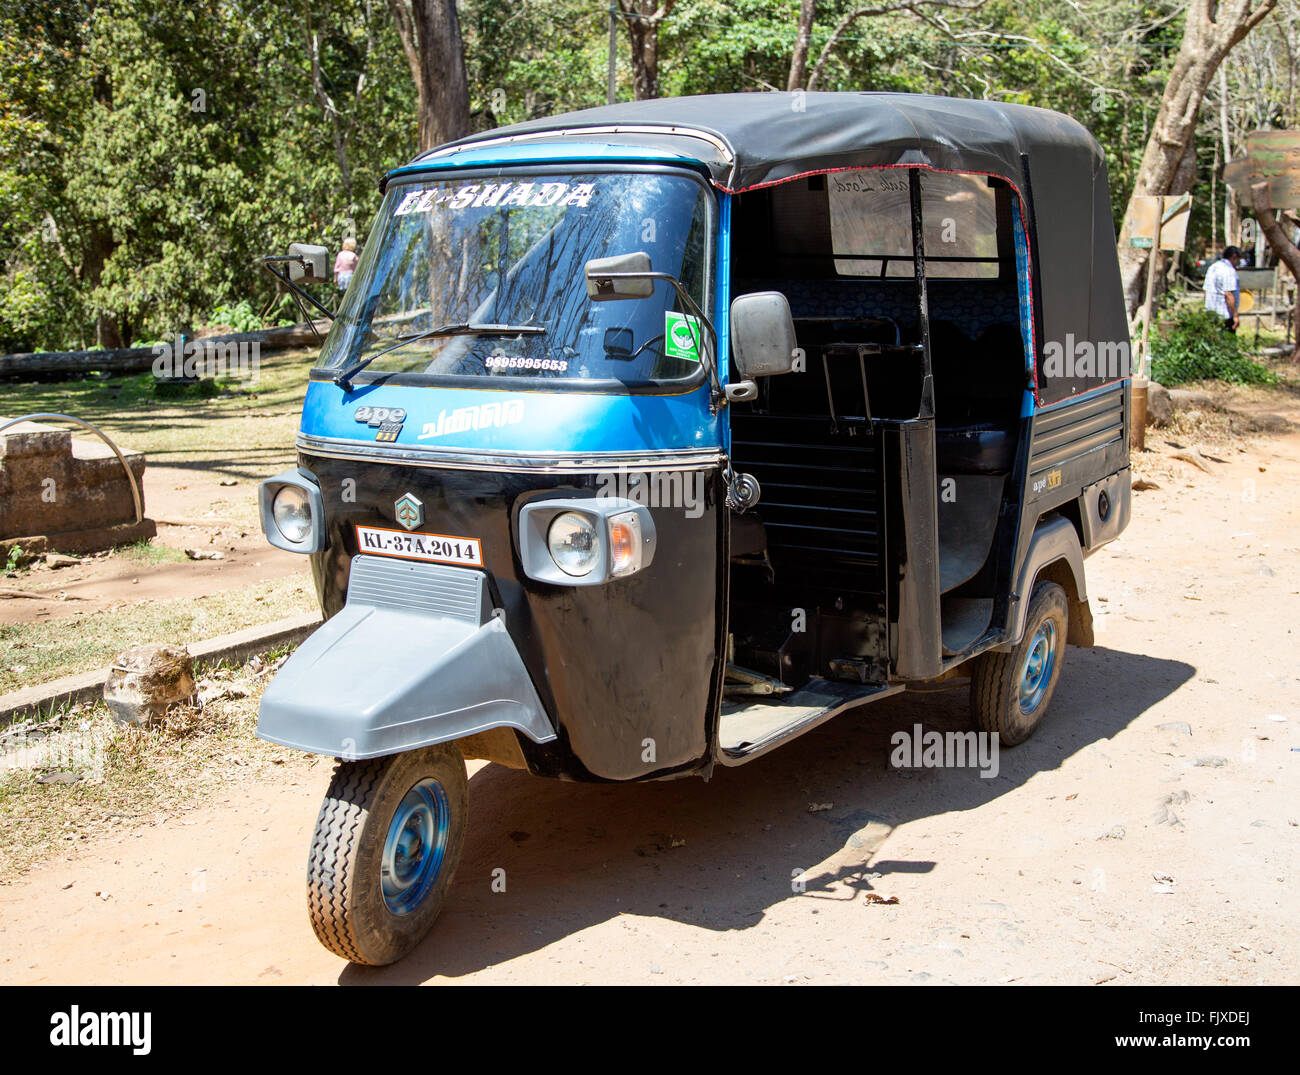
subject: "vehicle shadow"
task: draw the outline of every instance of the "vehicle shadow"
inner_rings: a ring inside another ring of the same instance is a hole
[[[513,959],[620,915],[665,918],[719,931],[754,927],[772,907],[803,889],[804,898],[855,899],[892,873],[929,873],[936,861],[872,860],[893,828],[918,818],[979,808],[1099,741],[1111,738],[1193,677],[1195,668],[1181,662],[1098,648],[1070,650],[1048,718],[1033,739],[1017,748],[999,752],[997,777],[984,779],[976,768],[891,769],[891,735],[900,730],[964,731],[969,728],[967,689],[903,694],[847,713],[755,762],[736,769],[717,768],[712,778],[618,785],[562,783],[489,764],[470,781],[470,821],[465,853],[442,916],[428,938],[406,960],[385,969],[350,965],[340,973],[340,984],[407,984],[471,973]]]

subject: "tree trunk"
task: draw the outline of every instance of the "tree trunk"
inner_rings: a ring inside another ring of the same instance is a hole
[[[1299,284],[1300,282],[1300,250],[1289,238],[1278,220],[1274,210],[1265,204],[1268,200],[1268,183],[1252,184],[1251,190],[1253,209],[1263,235],[1281,262],[1285,264]],[[1294,362],[1300,362],[1300,331],[1295,338],[1295,346],[1290,359]]]
[[[91,296],[100,283],[104,266],[117,246],[108,230],[94,226],[83,249],[82,266],[79,276],[83,290]],[[110,311],[99,309],[94,312],[96,346],[115,350],[124,347],[122,332],[115,315]]]
[[[340,174],[344,197],[350,212],[354,201],[351,175],[348,158],[348,142],[351,124],[345,124],[342,116],[333,99],[326,89],[320,65],[320,48],[319,35],[312,29],[309,11],[305,17],[303,33],[304,45],[309,60],[313,93],[322,109],[330,129],[331,139]]]
[[[1194,137],[1201,104],[1208,86],[1224,56],[1273,10],[1278,0],[1192,0],[1187,7],[1183,37],[1137,172],[1132,197],[1170,194],[1175,177]],[[1118,250],[1127,311],[1131,320],[1142,301],[1146,251],[1123,246]]]
[[[807,65],[811,42],[811,34],[816,12],[816,0],[801,0],[801,5],[797,36],[792,56],[787,86],[787,91],[792,92],[804,88],[807,72]]]
[[[455,0],[388,0],[417,93],[420,150],[427,150],[471,133],[469,99],[463,46]]]
[[[660,25],[673,10],[676,0],[632,0],[618,0],[618,6],[628,30],[630,46],[634,96],[637,101],[659,97],[658,32]]]

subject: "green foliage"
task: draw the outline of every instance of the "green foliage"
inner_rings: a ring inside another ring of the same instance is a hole
[[[361,239],[379,202],[376,176],[415,153],[414,89],[386,6],[366,0],[320,0],[309,7],[283,0],[166,6],[142,0],[75,0],[55,6],[36,0],[15,0],[0,10],[0,351],[128,345],[133,339],[167,339],[235,310],[241,328],[261,328],[242,312],[259,308],[272,286],[254,259],[296,240],[322,242],[335,250],[349,234]],[[319,80],[313,83],[311,51],[317,55]]]
[[[1241,353],[1236,334],[1226,331],[1221,318],[1213,312],[1191,305],[1182,305],[1157,325],[1159,333],[1152,341],[1152,378],[1167,387],[1200,380],[1216,380],[1234,384],[1272,384],[1277,382],[1277,374]]]
[[[206,322],[210,326],[228,326],[234,333],[252,332],[264,328],[258,311],[249,300],[245,299],[233,304],[222,303],[213,309]]]
[[[172,5],[142,0],[8,0],[0,8],[0,351],[75,348],[164,339],[216,323],[250,331],[272,285],[255,260],[294,241],[320,242],[334,252],[348,235],[362,241],[380,201],[375,179],[417,151],[416,93],[389,5],[379,0],[226,0],[220,3]],[[1117,226],[1182,34],[1181,0],[988,0],[980,5],[902,9],[858,19],[859,0],[818,0],[808,54],[808,72],[824,90],[899,90],[1001,100],[1054,108],[1085,122],[1104,148]],[[608,5],[581,0],[459,0],[474,127],[479,130],[606,102]],[[678,0],[658,30],[659,79],[664,95],[786,89],[797,31],[801,0]],[[1212,224],[1203,186],[1210,182],[1215,132],[1209,124],[1201,137],[1189,252],[1208,240]],[[617,37],[617,96],[631,97],[630,42],[625,25]],[[1298,117],[1282,114],[1269,122],[1294,127]]]

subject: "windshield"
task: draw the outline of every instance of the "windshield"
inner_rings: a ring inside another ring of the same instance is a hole
[[[587,295],[584,265],[590,259],[642,251],[650,256],[652,270],[674,274],[702,309],[708,309],[710,198],[701,184],[680,174],[600,173],[422,180],[391,185],[342,306],[323,347],[320,367],[334,374],[368,360],[367,370],[459,378],[524,378],[562,389],[566,382],[615,382],[630,386],[699,376],[702,331],[681,308],[672,284],[656,280],[653,298],[592,302]]]

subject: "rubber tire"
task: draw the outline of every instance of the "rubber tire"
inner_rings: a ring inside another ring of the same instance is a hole
[[[1002,746],[1013,747],[1027,740],[1040,725],[1049,707],[1060,676],[1065,652],[1069,612],[1067,597],[1062,587],[1052,582],[1040,582],[1033,591],[1021,642],[1012,650],[980,654],[973,663],[970,690],[972,718],[978,730],[998,735]],[[1029,653],[1031,643],[1040,626],[1049,616],[1056,619],[1056,650],[1051,680],[1042,699],[1032,714],[1023,714],[1019,704],[1019,686],[1021,669]]]
[[[310,921],[318,939],[330,951],[354,963],[377,966],[393,963],[409,953],[427,935],[442,908],[462,853],[467,824],[468,790],[464,759],[455,744],[443,744],[391,756],[356,762],[339,761],[319,813],[309,855],[307,886]],[[381,858],[387,830],[401,800],[410,788],[428,776],[437,779],[446,791],[450,814],[450,831],[439,876],[421,905],[405,915],[394,915],[384,902],[381,886]]]

